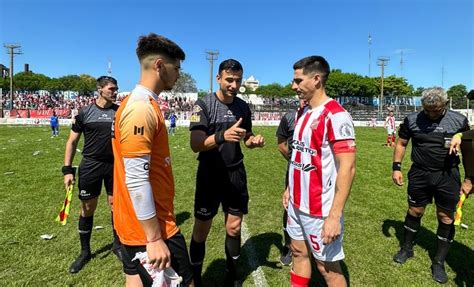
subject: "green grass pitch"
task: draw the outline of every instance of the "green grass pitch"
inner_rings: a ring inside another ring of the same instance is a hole
[[[112,241],[109,209],[104,195],[100,200],[94,223],[105,228],[93,231],[92,243],[94,258],[82,271],[74,275],[68,273],[69,266],[79,251],[77,228],[79,201],[75,190],[69,221],[64,227],[53,221],[58,213],[65,193],[62,181],[61,167],[63,163],[64,147],[69,131],[68,127],[62,127],[60,137],[51,139],[49,127],[0,126],[0,286],[124,286],[124,279],[121,264],[109,250]],[[406,198],[406,185],[400,188],[393,185],[391,178],[392,149],[383,146],[386,132],[382,129],[356,128],[358,154],[356,176],[350,197],[345,210],[346,227],[344,245],[346,256],[343,267],[351,286],[433,286],[438,285],[431,279],[430,259],[435,253],[437,223],[433,204],[428,207],[417,239],[415,258],[402,265],[394,264],[391,256],[398,250],[403,230],[403,222],[407,207]],[[283,190],[285,162],[276,149],[275,127],[254,127],[254,132],[264,134],[267,144],[263,149],[244,150],[250,196],[249,213],[244,220],[248,228],[249,238],[243,245],[240,273],[244,279],[244,286],[252,286],[256,284],[252,273],[258,268],[262,271],[268,286],[289,286],[289,267],[282,267],[279,263],[279,252],[282,242],[282,219],[281,194]],[[189,147],[189,133],[186,128],[180,127],[176,135],[170,138],[176,188],[175,211],[179,225],[189,245],[193,222],[193,202],[196,165],[196,156]],[[448,286],[474,286],[474,205],[469,198],[465,204],[463,222],[473,229],[457,229],[455,240],[446,263],[449,279]],[[207,286],[214,286],[222,282],[225,265],[223,217],[221,213],[215,218],[208,240],[203,276]],[[320,275],[314,272],[311,286],[324,286]],[[402,167],[405,176],[410,164],[408,152]],[[41,240],[41,234],[52,234],[56,236],[51,240]],[[78,152],[74,164],[79,164],[81,156]]]

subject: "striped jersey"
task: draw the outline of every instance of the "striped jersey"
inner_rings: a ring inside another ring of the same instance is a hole
[[[348,112],[335,100],[330,99],[323,104],[311,110],[309,110],[297,120],[293,137],[293,152],[291,157],[289,175],[290,204],[302,212],[315,216],[324,217],[328,216],[330,210],[334,199],[337,170],[335,159],[335,154],[333,145],[337,141],[345,141],[349,145],[351,149],[355,149],[355,134],[352,120]]]
[[[395,117],[393,116],[387,116],[386,120],[385,121],[385,125],[386,129],[391,131],[395,131],[396,129]]]

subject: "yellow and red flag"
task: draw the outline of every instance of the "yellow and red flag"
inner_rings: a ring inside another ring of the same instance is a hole
[[[457,226],[460,225],[462,216],[462,207],[464,202],[466,198],[465,194],[463,192],[462,194],[456,208],[456,210],[454,224],[455,225]]]
[[[69,214],[71,201],[72,197],[73,185],[70,185],[70,186],[66,188],[66,193],[64,201],[61,209],[56,219],[61,225],[65,225],[67,223],[67,219]]]

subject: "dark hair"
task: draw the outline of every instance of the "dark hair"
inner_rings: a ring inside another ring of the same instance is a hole
[[[152,54],[159,54],[173,60],[185,60],[185,54],[183,50],[175,43],[169,39],[165,37],[158,35],[154,33],[151,33],[146,36],[140,36],[138,40],[138,45],[136,49],[136,53],[140,61],[145,57]]]
[[[293,65],[293,69],[295,70],[299,69],[303,69],[303,74],[316,73],[320,74],[322,79],[321,82],[324,87],[330,73],[330,67],[327,61],[321,56],[310,56],[299,60]]]
[[[236,60],[232,59],[227,59],[220,63],[218,72],[220,75],[222,71],[226,71],[229,70],[233,72],[237,72],[242,71],[243,73],[243,68],[241,64],[241,63]]]
[[[117,85],[117,80],[115,78],[108,76],[100,76],[97,80],[97,87],[101,87],[100,88],[104,87],[108,84],[111,83],[115,85]]]

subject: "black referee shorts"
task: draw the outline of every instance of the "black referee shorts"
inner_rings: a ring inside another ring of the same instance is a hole
[[[112,195],[113,189],[113,163],[103,162],[85,158],[81,161],[79,168],[78,174],[79,178],[78,184],[79,192],[78,196],[80,200],[88,200],[99,196],[101,192],[103,182],[105,188],[108,195]]]
[[[436,206],[445,210],[453,212],[455,211],[457,202],[459,201],[461,184],[459,171],[457,166],[447,170],[433,171],[425,171],[413,165],[412,166],[408,173],[408,205],[416,207],[424,206],[432,202],[434,196]]]
[[[171,255],[171,266],[180,277],[184,278],[180,286],[187,286],[191,283],[193,276],[190,262],[185,240],[182,234],[179,232],[165,241]],[[123,270],[126,275],[139,275],[144,286],[152,286],[153,281],[152,279],[144,267],[140,264],[139,260],[133,260],[137,252],[146,252],[146,246],[133,246],[123,245]]]
[[[239,215],[248,213],[248,202],[249,198],[248,194],[246,172],[243,163],[233,167],[218,167],[200,162],[198,168],[196,180],[196,187],[194,209],[194,214],[195,218],[204,221],[211,219],[217,214],[220,203],[222,203],[222,208],[224,212],[239,216]]]

